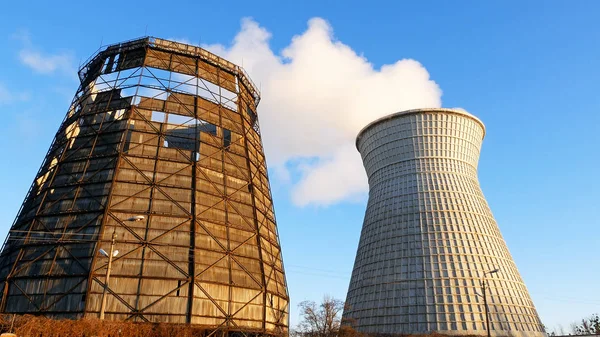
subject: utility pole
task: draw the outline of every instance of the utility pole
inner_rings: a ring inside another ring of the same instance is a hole
[[[491,271],[485,272],[481,281],[484,302],[486,321],[486,325],[487,337],[491,337],[490,325],[488,307],[487,303],[486,286],[487,285],[486,276],[488,274],[492,274],[496,273],[500,270],[498,268]]]
[[[110,273],[111,271],[114,248],[116,237],[116,231],[113,231],[111,243],[110,247],[110,251],[108,255],[108,262],[105,280],[100,311],[100,320],[103,320],[105,317],[106,299],[106,295],[109,285]]]
[[[489,319],[489,315],[487,302],[486,289],[486,281],[485,279],[481,282],[483,282],[483,295],[485,311],[486,319],[486,323],[487,337],[491,337],[490,324]]]

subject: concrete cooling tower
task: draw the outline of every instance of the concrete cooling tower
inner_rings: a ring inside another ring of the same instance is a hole
[[[369,198],[346,302],[345,320],[361,332],[373,334],[426,334],[434,331],[454,335],[488,335],[497,336],[545,336],[544,330],[531,299],[479,186],[477,174],[478,159],[485,130],[483,123],[476,117],[461,110],[443,109],[420,109],[396,113],[372,122],[359,133],[356,143],[363,160],[369,182]]]
[[[78,71],[81,84],[10,231],[0,256],[0,311],[4,313],[41,314],[57,318],[99,317],[114,320],[194,324],[226,334],[275,335],[287,334],[289,301],[267,171],[256,110],[260,97],[257,89],[243,69],[199,47],[149,37],[108,46],[95,53]]]

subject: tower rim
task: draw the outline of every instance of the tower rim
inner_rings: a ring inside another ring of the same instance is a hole
[[[184,55],[201,59],[206,62],[238,77],[240,81],[250,92],[254,100],[256,106],[258,106],[261,96],[260,89],[253,81],[243,67],[232,62],[200,46],[173,40],[174,39],[164,39],[157,37],[148,35],[122,42],[104,45],[100,47],[86,60],[79,66],[78,71],[79,78],[82,83],[92,65],[105,55],[118,51],[149,47],[156,50]]]
[[[420,108],[414,109],[405,110],[383,116],[369,123],[360,130],[356,137],[355,145],[358,150],[358,144],[363,134],[369,129],[376,125],[389,120],[402,116],[424,113],[431,112],[436,112],[449,113],[456,114],[468,117],[474,120],[482,126],[483,132],[483,139],[485,136],[486,130],[485,125],[479,118],[472,114],[464,110],[455,108]]]

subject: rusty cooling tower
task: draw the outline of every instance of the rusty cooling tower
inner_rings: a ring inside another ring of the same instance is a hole
[[[241,68],[201,48],[156,38],[144,38],[106,47],[91,57],[79,71],[81,84],[11,229],[1,253],[0,270],[1,299],[0,310],[5,313],[42,314],[58,318],[104,317],[111,320],[122,320],[197,324],[225,331],[242,331],[269,334],[288,333],[288,295],[264,154],[256,110],[259,100],[258,90]],[[113,233],[115,238],[109,276],[107,270]]]
[[[358,135],[357,142],[369,180],[369,198],[346,303],[349,307],[344,313],[345,320],[354,325],[358,331],[371,334],[427,334],[434,331],[454,335],[483,335],[532,337],[545,335],[537,312],[480,188],[477,175],[478,159],[486,128],[478,118],[461,110],[441,109],[421,109],[401,112],[377,120],[365,127]]]

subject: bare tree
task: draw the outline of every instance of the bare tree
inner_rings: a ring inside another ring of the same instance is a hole
[[[344,306],[344,302],[326,295],[321,303],[319,305],[313,301],[304,301],[299,304],[301,320],[297,327],[296,334],[297,334],[303,337],[333,337],[337,336],[340,330],[341,322],[341,316]]]
[[[576,335],[600,335],[600,317],[598,314],[594,314],[587,318],[582,319],[580,324],[573,323],[572,327],[573,333]]]

